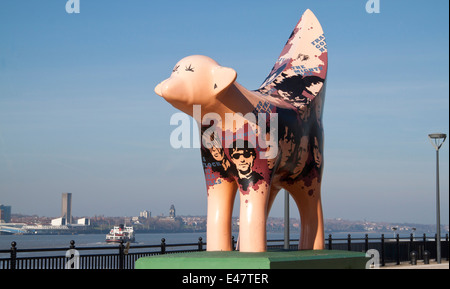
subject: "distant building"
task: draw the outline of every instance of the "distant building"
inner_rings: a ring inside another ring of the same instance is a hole
[[[81,218],[77,220],[77,224],[80,225],[90,226],[90,219],[88,218]]]
[[[67,221],[65,218],[61,217],[60,218],[52,219],[51,222],[51,226],[69,226],[73,227],[82,226],[90,226],[90,219],[88,218],[81,218],[76,221],[76,223],[71,224],[67,223]]]
[[[51,226],[63,226],[67,225],[66,220],[65,218],[61,217],[62,218],[52,219],[51,222]]]
[[[140,211],[139,217],[144,218],[146,219],[151,218],[151,212],[149,211],[145,210],[141,212]]]
[[[173,204],[172,204],[169,211],[169,217],[174,219],[176,216],[175,208]]]
[[[65,219],[67,224],[71,224],[72,222],[71,204],[72,200],[72,194],[70,193],[63,193],[62,196],[62,210],[61,217]]]
[[[10,223],[11,221],[11,206],[7,206],[0,204],[0,223]]]

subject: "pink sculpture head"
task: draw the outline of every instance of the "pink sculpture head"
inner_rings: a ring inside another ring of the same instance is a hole
[[[173,69],[171,76],[167,79],[163,81],[155,87],[156,94],[160,95],[175,107],[190,114],[193,105],[201,105],[207,107],[215,104],[216,98],[230,86],[236,79],[237,75],[235,69],[220,66],[216,61],[206,56],[198,55],[192,55],[184,58],[177,63]]]

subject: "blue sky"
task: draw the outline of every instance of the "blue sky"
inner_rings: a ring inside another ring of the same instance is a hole
[[[169,124],[171,115],[177,111],[153,92],[153,88],[170,74],[173,66],[179,59],[192,54],[207,55],[238,72],[238,82],[250,89],[257,89],[269,72],[303,11],[309,8],[317,15],[327,37],[329,66],[324,116],[325,136],[325,168],[322,194],[325,218],[402,222],[435,223],[435,152],[426,136],[433,132],[449,133],[449,2],[445,0],[380,0],[380,14],[368,14],[365,9],[366,0],[276,1],[170,1],[80,0],[80,14],[67,14],[64,1],[46,0],[35,1],[1,0],[0,5],[0,203],[12,206],[13,213],[59,216],[61,208],[61,192],[73,193],[73,214],[77,216],[105,215],[109,216],[136,215],[143,210],[167,214],[171,204],[175,205],[178,214],[206,215],[206,193],[199,151],[195,149],[174,150],[170,145],[170,133],[175,127]],[[448,140],[440,150],[441,223],[449,223]],[[280,193],[270,216],[282,216],[283,198]],[[292,205],[292,217],[299,217]]]

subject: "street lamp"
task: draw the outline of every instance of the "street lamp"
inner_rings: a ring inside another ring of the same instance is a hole
[[[396,236],[395,232],[396,232],[398,228],[396,227],[392,227],[393,235],[394,239]]]
[[[446,134],[440,133],[428,134],[431,143],[436,150],[436,217],[437,235],[436,240],[437,254],[436,261],[439,265],[441,262],[441,251],[440,220],[440,204],[439,181],[439,150],[445,141],[447,136]]]

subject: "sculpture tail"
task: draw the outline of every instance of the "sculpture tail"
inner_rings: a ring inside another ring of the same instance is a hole
[[[271,97],[280,98],[298,108],[305,105],[309,105],[313,99],[317,96],[324,96],[328,62],[327,45],[323,30],[319,22],[311,10],[307,9],[304,13],[292,33],[270,73],[258,90],[261,93]],[[323,103],[323,97],[319,100]]]

